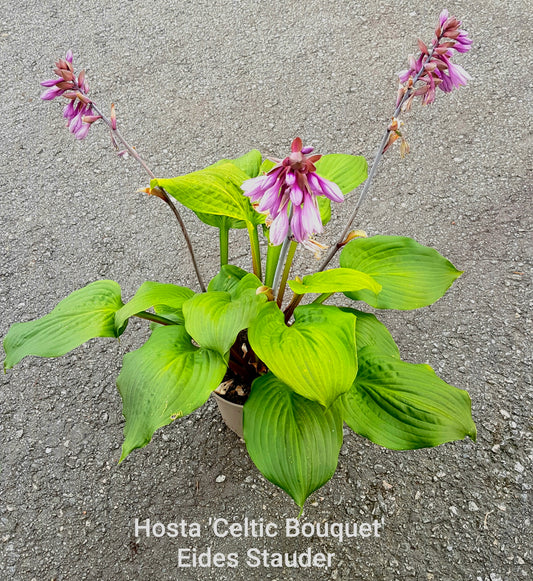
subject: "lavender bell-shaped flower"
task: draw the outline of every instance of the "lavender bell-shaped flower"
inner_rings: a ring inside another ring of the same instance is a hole
[[[88,96],[89,87],[85,77],[85,70],[76,77],[72,63],[73,59],[73,51],[69,50],[64,59],[60,59],[53,70],[57,77],[42,82],[41,86],[49,88],[40,95],[42,100],[51,100],[61,96],[69,100],[64,110],[63,114],[70,132],[74,134],[77,139],[85,139],[92,124],[102,116],[96,115],[92,107],[92,103]]]
[[[454,55],[454,51],[460,53],[465,53],[469,50],[472,43],[466,31],[460,29],[462,23],[454,17],[449,15],[448,10],[443,10],[439,17],[439,23],[435,31],[435,35],[429,49],[423,42],[419,40],[420,55],[417,59],[409,57],[409,68],[399,73],[400,82],[407,86],[400,86],[398,98],[399,103],[408,89],[418,80],[421,84],[411,92],[413,93],[404,106],[407,110],[416,96],[422,96],[424,105],[434,102],[437,87],[444,92],[449,92],[456,88],[466,85],[471,76],[459,65],[452,63],[451,59]]]
[[[270,228],[270,242],[274,245],[280,245],[287,237],[290,229],[296,241],[305,244],[309,242],[309,236],[322,232],[323,228],[317,200],[317,196],[325,196],[335,202],[342,202],[344,197],[338,185],[318,175],[314,163],[320,159],[321,155],[308,155],[313,151],[313,147],[302,147],[302,140],[298,137],[292,142],[290,155],[282,160],[276,160],[276,165],[265,175],[247,180],[241,186],[246,196],[250,197],[252,203],[258,203],[257,210],[269,214]]]

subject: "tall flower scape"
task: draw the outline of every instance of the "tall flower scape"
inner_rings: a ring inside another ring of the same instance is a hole
[[[106,124],[120,156],[126,152],[143,166],[152,180],[144,191],[163,200],[176,217],[197,274],[198,289],[149,281],[144,283],[129,301],[123,302],[118,282],[99,280],[69,294],[51,313],[37,320],[12,325],[4,341],[6,370],[27,356],[55,357],[65,354],[93,337],[118,337],[125,332],[131,316],[148,320],[153,330],[143,347],[126,355],[117,383],[122,398],[125,421],[121,462],[135,449],[146,445],[158,429],[198,409],[214,391],[243,405],[243,437],[251,459],[267,479],[284,489],[301,508],[309,496],[328,481],[336,469],[345,424],[360,435],[392,450],[434,446],[476,434],[468,392],[444,383],[429,366],[404,362],[390,333],[374,314],[360,310],[358,302],[363,301],[377,312],[383,309],[411,310],[433,304],[462,273],[435,250],[406,237],[383,235],[370,237],[352,227],[384,153],[399,139],[402,156],[409,151],[400,119],[418,97],[425,106],[434,102],[438,88],[446,93],[466,84],[470,77],[452,58],[469,50],[472,42],[458,20],[443,10],[430,45],[419,41],[420,55],[409,58],[409,68],[401,73],[396,107],[368,172],[365,158],[346,154],[317,155],[296,136],[285,158],[265,160],[257,149],[177,178],[158,178],[121,134],[113,105],[109,116],[92,100],[84,71],[76,75],[71,50],[55,64],[54,78],[44,81],[43,100],[65,99],[64,117],[69,130],[79,140],[87,137],[90,127],[97,122]],[[202,222],[219,230],[220,272],[206,285],[177,202],[193,211]],[[364,182],[342,233],[328,250],[319,240],[331,213],[331,202],[340,203]],[[252,273],[230,263],[229,231],[245,227],[249,233]],[[292,261],[299,245],[316,252],[326,252],[314,274],[290,279]],[[339,292],[350,302],[344,307],[323,304]],[[266,256],[261,256],[260,234],[268,240]],[[340,267],[327,268],[337,253]]]

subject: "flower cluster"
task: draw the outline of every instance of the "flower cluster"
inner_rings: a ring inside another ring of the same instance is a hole
[[[89,89],[84,70],[76,77],[72,63],[73,57],[72,51],[68,50],[65,59],[60,59],[56,64],[54,72],[57,77],[42,82],[41,85],[48,88],[40,97],[44,100],[52,100],[62,95],[69,101],[64,110],[63,115],[67,120],[69,131],[74,134],[77,139],[82,139],[86,137],[92,123],[102,117],[94,112],[91,101],[87,96]]]
[[[292,142],[291,154],[282,160],[276,160],[276,165],[265,175],[247,180],[240,186],[253,203],[259,202],[256,210],[269,214],[270,228],[270,242],[274,245],[279,245],[288,237],[289,225],[295,240],[301,243],[308,243],[310,235],[322,232],[323,228],[317,200],[317,196],[325,196],[335,202],[342,202],[344,198],[340,188],[334,183],[317,175],[314,163],[320,159],[321,155],[307,156],[313,151],[313,147],[302,147],[302,140],[298,137]]]
[[[434,38],[429,49],[421,40],[417,41],[422,54],[416,60],[412,55],[409,59],[409,69],[399,72],[400,86],[397,104],[401,103],[407,92],[411,90],[409,96],[405,102],[404,109],[408,110],[415,96],[423,96],[423,104],[431,104],[435,98],[436,87],[445,92],[450,92],[454,89],[466,84],[471,78],[461,66],[450,62],[454,52],[464,53],[468,51],[472,42],[468,37],[468,33],[460,29],[462,23],[454,17],[449,15],[448,10],[443,10],[440,15]],[[414,84],[418,81],[422,82],[421,86],[414,88]]]

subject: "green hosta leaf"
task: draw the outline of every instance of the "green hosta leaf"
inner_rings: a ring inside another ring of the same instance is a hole
[[[377,295],[368,290],[344,293],[353,300],[362,300],[374,307],[384,309],[398,309],[403,310],[420,308],[431,304],[443,296],[445,292],[462,273],[434,249],[422,245],[408,237],[390,236],[374,236],[369,238],[358,238],[346,245],[340,256],[340,266],[347,268],[352,268],[366,273],[383,286],[381,292]]]
[[[362,272],[357,271],[350,268],[337,268],[315,273],[316,274],[304,276],[303,282],[293,281],[289,281],[289,285],[292,291],[298,294],[317,293],[329,293],[351,291],[356,291],[362,289],[369,289],[376,294],[381,291],[381,285],[376,282],[372,277]]]
[[[272,169],[273,169],[276,164],[276,163],[267,158],[268,159],[264,159],[260,167],[258,175],[266,174],[267,173]]]
[[[262,157],[260,152],[255,149],[235,159],[222,159],[209,167],[216,167],[230,162],[244,172],[250,178],[258,177],[262,161]]]
[[[338,396],[349,390],[357,372],[357,361],[355,345],[355,318],[333,306],[311,305],[297,307],[294,314],[295,322],[290,328],[285,325],[284,316],[275,303],[267,303],[249,328],[249,339],[253,350],[275,375],[300,395],[323,405],[329,407]]]
[[[115,327],[115,314],[122,306],[120,286],[116,282],[109,280],[100,280],[92,283],[72,293],[64,299],[47,315],[34,321],[13,324],[4,340],[4,349],[6,353],[4,364],[5,369],[11,368],[28,355],[44,357],[57,357],[63,355],[91,339],[97,337],[118,337],[124,329]]]
[[[256,289],[263,284],[261,282],[254,274],[248,272],[241,268],[233,265],[223,265],[220,271],[210,282],[208,286],[208,292],[217,291],[224,291],[229,293],[233,296],[246,288],[251,288]],[[246,278],[246,282],[240,285],[241,280]]]
[[[156,328],[144,346],[137,350],[125,355],[123,368],[116,382],[123,401],[123,414],[126,420],[121,461],[134,449],[143,447],[149,443],[155,430],[170,423],[174,420],[190,413],[205,403],[211,393],[221,382],[226,370],[226,362],[217,352],[193,346],[190,337],[183,326],[168,326]]]
[[[467,392],[449,385],[439,378],[429,366],[411,364],[375,353],[371,347],[360,353],[358,375],[349,393],[343,396],[344,410],[344,420],[354,431],[380,445],[392,449],[412,449],[435,446],[468,436],[475,440],[476,428],[471,416],[471,402]]]
[[[229,163],[234,165],[246,174],[248,178],[258,177],[261,161],[261,153],[257,150],[253,150],[236,159],[223,159],[209,167],[215,167]],[[200,220],[208,225],[223,229],[242,229],[247,227],[246,221],[224,216],[195,212]],[[263,223],[266,216],[259,213],[255,218],[255,223]]]
[[[248,292],[252,290],[254,295],[258,287],[262,286],[262,282],[255,274],[251,273],[247,273],[236,286],[231,287],[227,291],[234,299],[238,299],[245,295],[251,294]]]
[[[382,323],[372,314],[363,312],[355,309],[344,307],[339,308],[344,312],[351,313],[356,316],[356,347],[359,354],[365,347],[371,347],[377,355],[377,353],[395,358],[400,360],[400,354],[397,346],[386,326]]]
[[[199,212],[196,212],[196,214],[201,221],[206,224],[217,228],[225,230],[234,229],[243,229],[247,227],[246,222],[242,220],[238,220],[227,216],[223,216],[211,214],[207,214]]]
[[[261,284],[255,275],[248,274],[229,292],[219,291],[211,291],[195,296],[183,305],[183,310],[186,330],[200,346],[217,351],[224,357],[235,341],[238,333],[249,326],[256,317],[261,307],[267,299],[264,294],[256,295],[256,288]]]
[[[299,506],[303,506],[308,496],[328,481],[335,472],[342,440],[342,415],[336,407],[326,410],[317,403],[301,397],[270,373],[254,381],[251,394],[244,407],[243,418],[244,438],[251,459],[266,478],[287,492]]]
[[[151,181],[151,188],[158,186],[162,187],[182,204],[199,214],[210,214],[224,216],[256,225],[264,221],[264,217],[253,209],[248,198],[244,194],[240,186],[249,176],[232,163],[226,163],[215,167],[212,166],[186,175],[168,179],[155,179]]]
[[[331,217],[331,201],[327,197],[323,196],[318,196],[317,199],[321,220],[323,225],[326,225],[330,221]]]
[[[329,154],[321,157],[315,164],[317,172],[320,176],[336,183],[340,188],[343,194],[349,193],[367,179],[367,163],[364,157],[345,154]]]
[[[148,281],[142,284],[133,298],[115,314],[115,324],[119,329],[127,319],[137,313],[153,307],[158,312],[172,313],[176,316],[175,320],[180,323],[183,323],[182,307],[183,303],[194,295],[193,291],[187,288],[171,284],[166,284]]]

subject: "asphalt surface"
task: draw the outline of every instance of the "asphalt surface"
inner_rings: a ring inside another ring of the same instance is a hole
[[[336,474],[307,504],[302,522],[339,523],[383,523],[378,536],[348,538],[289,536],[283,527],[298,511],[290,499],[258,473],[238,439],[222,425],[214,403],[156,433],[152,443],[118,466],[123,424],[120,400],[115,384],[123,354],[141,345],[148,332],[143,324],[132,324],[120,342],[98,339],[57,360],[29,358],[1,378],[0,402],[0,580],[75,580],[339,579],[349,581],[513,581],[532,578],[531,489],[532,434],[530,349],[531,215],[531,6],[525,1],[470,0],[445,6],[462,20],[474,41],[471,52],[457,59],[474,77],[468,86],[408,115],[406,129],[412,153],[402,161],[397,150],[388,154],[356,225],[370,233],[407,235],[436,248],[465,273],[442,300],[424,310],[383,314],[406,360],[431,364],[443,379],[470,392],[479,438],[413,452],[386,451],[351,433],[346,436]],[[343,152],[372,157],[396,101],[396,72],[404,68],[418,36],[429,41],[442,5],[436,2],[311,0],[307,2],[163,1],[46,0],[41,3],[0,0],[0,234],[0,336],[14,323],[40,317],[73,290],[101,277],[116,279],[127,300],[145,279],[195,286],[194,274],[171,215],[160,201],[135,192],[149,182],[135,162],[115,157],[104,127],[93,127],[86,141],[79,143],[62,127],[61,104],[40,101],[39,81],[49,78],[53,62],[71,47],[77,69],[86,68],[93,98],[105,109],[114,101],[122,130],[161,177],[178,175],[257,147],[266,155],[283,156],[297,134],[320,153]],[[256,566],[248,550],[305,554],[309,547],[313,553],[334,553],[330,568]],[[216,273],[215,234],[185,213],[206,279]],[[246,519],[278,525],[278,536],[216,537],[213,518],[243,524]],[[183,537],[135,535],[135,521],[156,523],[187,522]],[[237,556],[238,566],[184,566],[206,551]],[[245,238],[232,236],[231,260],[247,268]],[[340,229],[346,207],[337,209],[328,232]],[[300,255],[294,274],[304,274],[313,257]]]

